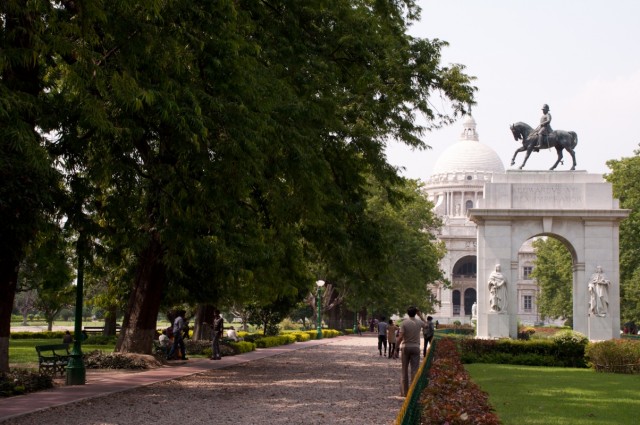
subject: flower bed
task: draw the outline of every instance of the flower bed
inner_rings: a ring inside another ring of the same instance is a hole
[[[429,381],[428,385],[421,395],[420,402],[422,406],[421,424],[439,424],[460,425],[464,424],[487,425],[498,425],[500,421],[488,402],[488,395],[479,388],[475,383],[471,382],[468,374],[462,364],[454,341],[448,338],[441,338],[435,346],[435,357],[429,372]]]

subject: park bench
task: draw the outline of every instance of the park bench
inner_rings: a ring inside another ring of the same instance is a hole
[[[104,326],[84,326],[83,329],[87,334],[102,334],[104,331]],[[119,324],[116,324],[116,332],[120,331],[121,327]]]
[[[65,373],[65,369],[68,364],[70,355],[69,350],[69,344],[56,344],[52,345],[42,345],[34,346],[38,354],[39,372],[48,375],[54,376],[59,372],[61,376]]]

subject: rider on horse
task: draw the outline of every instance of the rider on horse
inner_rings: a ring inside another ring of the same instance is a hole
[[[553,131],[550,124],[552,118],[550,113],[549,115],[549,106],[545,103],[542,108],[543,116],[541,117],[539,126],[533,131],[530,137],[537,136],[537,142],[533,149],[542,149],[548,147],[547,142],[547,138],[549,134]]]

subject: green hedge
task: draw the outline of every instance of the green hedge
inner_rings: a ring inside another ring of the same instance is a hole
[[[230,342],[229,345],[233,350],[235,355],[236,354],[241,354],[253,351],[255,351],[256,348],[256,344],[246,341],[240,341],[238,342]]]
[[[12,332],[10,338],[13,339],[58,339],[62,340],[65,333],[64,331],[45,331],[41,332]]]
[[[585,352],[588,341],[582,334],[569,331],[560,333],[552,339],[544,340],[531,340],[527,341],[506,339],[494,340],[489,340],[465,338],[457,340],[460,353],[463,363],[491,363],[573,367],[586,367]]]
[[[256,347],[261,348],[268,348],[277,346],[290,344],[296,341],[294,336],[280,335],[277,336],[268,336],[257,339],[255,342]]]

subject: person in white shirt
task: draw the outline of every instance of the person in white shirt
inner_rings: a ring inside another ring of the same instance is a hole
[[[227,334],[227,338],[234,341],[235,342],[241,341],[243,339],[239,337],[234,327],[232,326],[230,326],[226,333]]]

